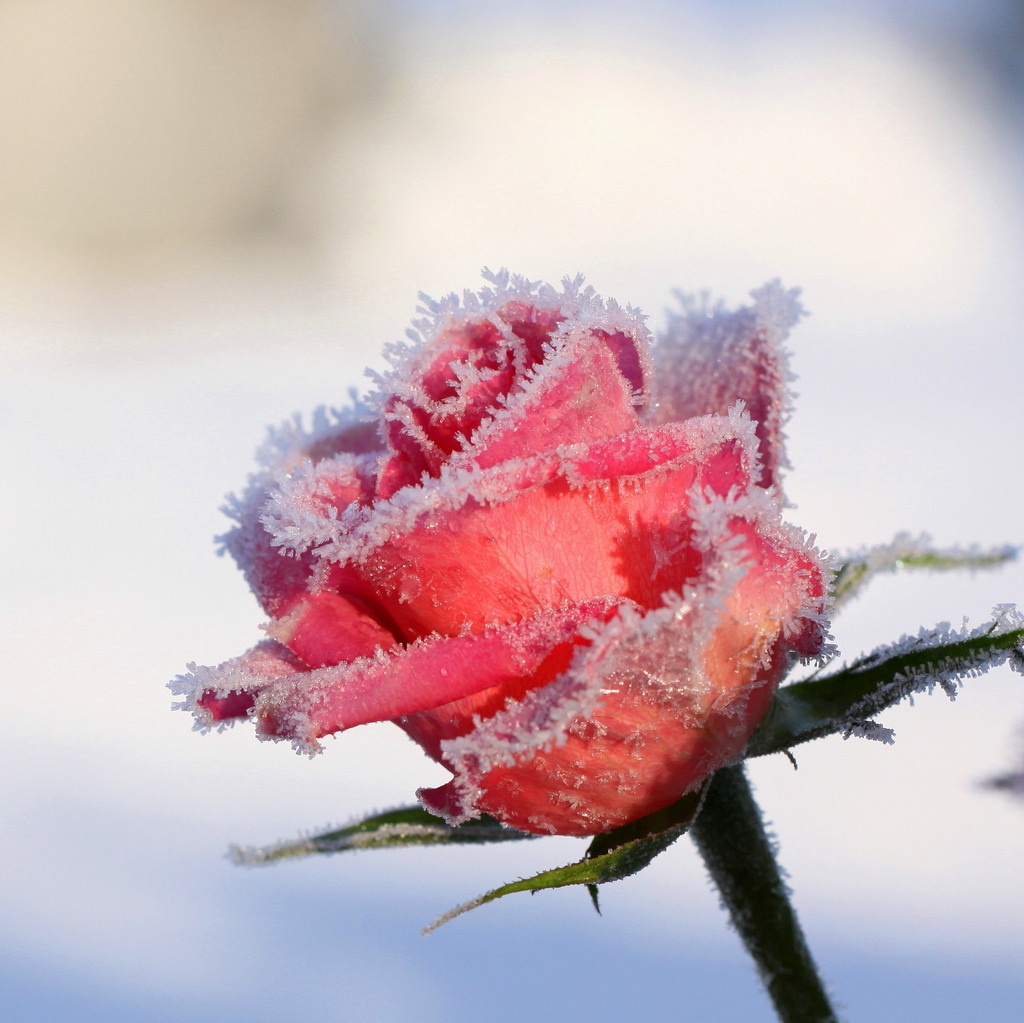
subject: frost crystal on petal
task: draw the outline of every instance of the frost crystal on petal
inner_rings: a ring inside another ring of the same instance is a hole
[[[789,467],[785,454],[783,428],[791,410],[790,382],[794,379],[783,344],[789,332],[803,314],[798,289],[786,291],[777,280],[753,292],[754,305],[729,312],[722,304],[709,305],[706,295],[700,301],[678,292],[683,312],[671,314],[667,330],[659,335],[654,352],[654,389],[651,416],[658,423],[713,413],[723,414],[739,400],[743,401],[756,424],[764,471],[763,486],[779,486],[781,470]]]
[[[167,685],[173,695],[185,697],[173,708],[193,713],[195,730],[204,731],[214,726],[221,729],[248,714],[257,693],[274,681],[305,669],[305,665],[288,649],[271,640],[265,640],[246,653],[215,667],[188,665],[188,674],[178,676]]]
[[[366,455],[382,448],[377,424],[368,417],[368,407],[354,400],[352,406],[342,410],[319,407],[314,414],[310,428],[306,429],[298,415],[277,428],[268,428],[268,436],[256,454],[260,468],[251,476],[242,495],[230,495],[222,510],[236,524],[218,539],[223,553],[229,552],[243,572],[250,587],[267,613],[276,613],[282,602],[305,590],[310,564],[282,557],[280,550],[272,547],[262,519],[268,499],[280,478],[327,457],[346,454]]]

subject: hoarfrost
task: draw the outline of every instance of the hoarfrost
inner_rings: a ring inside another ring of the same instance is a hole
[[[286,565],[278,552],[269,547],[261,518],[269,495],[279,480],[306,464],[344,453],[364,455],[384,449],[376,423],[370,416],[369,410],[351,391],[352,405],[344,409],[317,408],[309,428],[304,427],[301,417],[297,415],[277,428],[269,428],[267,437],[257,453],[258,469],[251,475],[241,495],[229,494],[222,510],[236,525],[217,538],[220,554],[229,553],[243,572],[250,587],[267,610],[273,611],[274,593],[282,589],[284,581],[301,589],[304,575],[293,565]]]
[[[435,819],[410,821],[401,819],[408,817],[412,808],[402,807],[395,810],[369,814],[340,825],[301,835],[297,840],[285,840],[261,847],[230,845],[227,858],[239,866],[253,867],[267,865],[279,860],[373,848],[403,847],[412,845],[473,844],[488,844],[527,840],[537,837],[505,826],[496,821],[485,821],[473,826],[454,829]]]
[[[655,469],[706,462],[714,451],[739,441],[744,476],[757,476],[756,438],[750,421],[738,407],[727,417],[711,416],[650,428],[640,428],[622,436],[583,444],[567,444],[546,452],[507,460],[483,470],[471,459],[447,462],[436,477],[424,477],[417,486],[404,486],[387,499],[369,505],[354,502],[339,510],[328,502],[318,503],[312,498],[320,484],[313,469],[305,469],[292,480],[284,481],[272,498],[263,519],[275,545],[298,552],[311,549],[316,556],[343,564],[363,561],[394,536],[407,535],[429,518],[454,513],[471,501],[485,506],[513,501],[524,492],[561,479],[576,487],[612,480],[625,484]],[[757,491],[766,515],[771,502],[761,491]],[[771,518],[778,519],[777,509],[770,510]]]
[[[613,300],[603,300],[591,286],[586,286],[582,275],[563,279],[561,292],[548,284],[511,274],[505,268],[495,272],[485,268],[481,273],[489,285],[478,292],[465,290],[461,298],[453,292],[437,301],[426,294],[420,293],[419,317],[406,332],[409,341],[392,343],[386,347],[385,354],[392,368],[384,374],[369,374],[378,387],[367,400],[371,409],[381,413],[390,396],[407,390],[407,381],[416,376],[422,353],[446,333],[482,320],[489,320],[510,341],[513,337],[501,315],[504,307],[529,306],[556,313],[564,320],[578,326],[603,330],[620,330],[649,344],[650,335],[644,324],[645,316],[631,306],[622,307]]]
[[[181,701],[172,704],[172,709],[190,712],[194,717],[194,729],[204,732],[215,726],[219,732],[239,718],[239,715],[218,720],[210,710],[199,701],[210,694],[217,700],[227,700],[234,694],[256,694],[274,681],[303,670],[307,667],[289,650],[273,640],[265,640],[244,654],[214,667],[197,665],[193,662],[187,665],[188,674],[177,676],[166,685],[173,695],[183,697]]]

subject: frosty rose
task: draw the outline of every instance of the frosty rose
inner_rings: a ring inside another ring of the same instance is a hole
[[[263,467],[231,509],[236,525],[224,539],[268,615],[267,638],[241,657],[212,668],[194,668],[171,684],[203,727],[251,716],[261,737],[290,739],[302,751],[318,751],[320,737],[371,721],[392,720],[453,774],[445,786],[418,792],[424,806],[455,824],[485,812],[525,832],[583,835],[605,831],[673,803],[720,767],[739,759],[793,658],[817,655],[824,638],[825,567],[806,537],[781,521],[782,428],[788,405],[784,337],[801,312],[795,295],[772,283],[754,294],[754,306],[736,311],[685,307],[655,343],[637,312],[602,299],[576,279],[558,290],[501,273],[481,293],[425,305],[411,344],[390,351],[391,366],[366,405],[276,432],[263,451]]]

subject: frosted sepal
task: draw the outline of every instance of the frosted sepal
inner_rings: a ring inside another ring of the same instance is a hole
[[[839,555],[832,589],[833,605],[837,610],[856,597],[876,575],[907,569],[941,571],[964,569],[973,571],[998,567],[1017,559],[1019,548],[1009,545],[983,549],[977,546],[963,547],[935,547],[927,535],[915,537],[908,533],[898,533],[891,543],[866,548],[846,554]]]
[[[755,756],[782,751],[803,742],[836,733],[846,737],[859,736],[891,743],[895,734],[873,720],[875,714],[914,694],[941,688],[952,700],[962,679],[979,676],[1003,663],[1024,674],[1024,618],[1012,604],[996,606],[992,620],[978,627],[954,629],[946,622],[880,648],[837,671],[780,688],[765,718],[749,744],[748,755]]]

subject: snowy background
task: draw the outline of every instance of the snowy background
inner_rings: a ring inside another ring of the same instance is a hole
[[[507,898],[422,939],[418,930],[448,908],[501,882],[579,857],[583,844],[563,839],[479,849],[385,851],[240,871],[223,858],[229,841],[262,844],[403,802],[445,775],[390,725],[348,732],[314,762],[254,740],[248,728],[200,738],[162,686],[189,661],[213,664],[251,645],[262,616],[233,565],[212,554],[223,494],[243,485],[266,424],[342,401],[413,315],[417,294],[476,288],[484,264],[552,281],[581,270],[601,293],[644,308],[657,330],[674,288],[708,289],[735,305],[771,277],[802,288],[810,314],[790,340],[800,395],[790,429],[792,518],[837,550],[928,530],[939,544],[1022,542],[1022,241],[1020,58],[1024,17],[1013,3],[779,3],[527,4],[412,2],[366,8],[309,1],[20,0],[0,7],[0,420],[4,434],[0,613],[6,623],[0,782],[0,1009],[11,1021],[280,1021],[300,1018],[445,1021],[676,1016],[700,1021],[771,1020],[769,1007],[686,838],[641,876],[603,889],[601,919],[581,889]],[[751,766],[814,951],[849,1020],[1017,1020],[1023,1000],[1024,806],[978,785],[1024,759],[1024,690],[1006,668],[969,682],[953,705],[939,694],[886,714],[896,746],[833,738],[797,750],[798,772],[781,756]],[[883,577],[836,624],[846,656],[944,619],[981,621],[997,601],[1024,601],[1024,565],[986,575]]]

